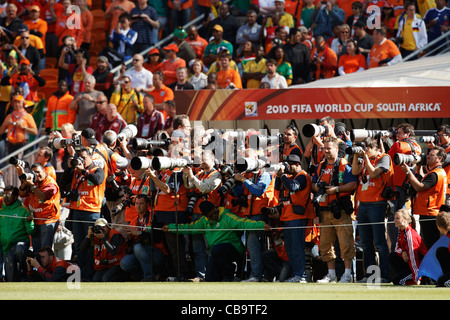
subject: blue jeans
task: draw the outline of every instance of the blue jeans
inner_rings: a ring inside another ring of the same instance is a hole
[[[124,271],[132,273],[139,276],[142,274],[144,279],[152,279],[152,269],[154,266],[154,272],[158,273],[164,261],[164,256],[162,252],[158,249],[154,248],[152,249],[150,245],[145,245],[138,243],[134,245],[132,254],[129,254],[121,259],[120,266]]]
[[[27,277],[27,273],[26,258],[25,252],[29,249],[29,242],[19,242],[15,244],[17,245],[13,245],[7,254],[5,254],[5,270],[6,280],[9,282],[26,281]]]
[[[196,276],[203,278],[206,272],[206,266],[208,262],[208,257],[205,238],[203,234],[196,234],[191,236],[192,241],[192,245],[194,256],[194,261]],[[203,215],[195,213],[192,215],[191,222],[194,222],[201,218]]]
[[[389,249],[387,243],[385,233],[386,232],[384,223],[386,208],[386,202],[382,201],[383,202],[369,203],[360,202],[357,218],[358,222],[358,229],[360,238],[361,246],[363,250],[364,258],[364,266],[365,270],[372,265],[376,265],[374,245],[377,248],[379,256],[381,277],[385,279],[390,279]]]
[[[308,219],[299,219],[297,220],[287,221],[283,221],[283,227],[287,228],[289,229],[284,229],[284,237],[286,252],[287,253],[292,270],[292,274],[295,276],[304,276],[306,259],[305,256],[305,228],[308,222]]]
[[[32,237],[32,244],[34,253],[36,253],[42,248],[47,246],[51,247],[53,246],[54,236],[60,222],[58,221],[56,222],[47,224],[39,225],[35,225],[35,233]]]
[[[264,235],[264,231],[245,231],[248,233],[247,240],[247,248],[249,252],[250,256],[251,273],[249,277],[254,277],[258,279],[262,278],[264,266],[262,260],[262,254],[263,248],[262,243],[262,239]],[[251,216],[251,220],[257,221],[261,221],[264,217],[260,214]]]
[[[100,218],[100,213],[84,211],[78,210],[72,209],[73,228],[72,232],[74,237],[73,250],[73,255],[77,255],[79,251],[81,244],[86,237],[88,232],[89,226],[93,226],[95,221]]]

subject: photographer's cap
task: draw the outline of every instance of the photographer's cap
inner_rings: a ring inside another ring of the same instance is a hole
[[[209,201],[204,201],[199,204],[199,208],[202,213],[202,214],[206,216],[206,214],[207,214],[213,210],[215,210],[215,207],[213,203]]]
[[[97,60],[98,60],[108,63],[109,62],[107,57],[105,56],[99,56]]]
[[[103,218],[100,218],[95,221],[95,226],[102,226],[100,227],[108,226],[108,224],[107,220]]]
[[[81,134],[82,138],[83,137],[89,142],[87,143],[93,144],[97,144],[98,142],[95,137],[95,131],[91,128],[84,128]]]

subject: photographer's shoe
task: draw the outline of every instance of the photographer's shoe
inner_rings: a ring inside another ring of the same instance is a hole
[[[294,283],[307,283],[307,282],[306,278],[301,276],[296,275],[286,280],[285,282]]]
[[[328,274],[322,279],[317,280],[317,283],[335,283],[337,282],[337,278],[334,276],[330,276],[332,275]]]
[[[352,276],[348,274],[343,274],[340,279],[339,283],[352,283],[353,281]]]

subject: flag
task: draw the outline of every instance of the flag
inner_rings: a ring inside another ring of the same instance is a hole
[[[439,277],[443,275],[443,271],[442,270],[439,262],[436,256],[436,250],[440,247],[444,247],[448,248],[450,239],[448,236],[444,235],[432,246],[425,256],[420,265],[418,274],[418,278],[423,277],[421,276],[426,276],[436,281],[437,281]]]

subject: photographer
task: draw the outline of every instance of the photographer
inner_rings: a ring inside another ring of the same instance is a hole
[[[447,175],[441,164],[445,161],[446,155],[445,150],[441,147],[435,147],[431,149],[426,157],[426,164],[429,172],[420,180],[412,172],[407,163],[402,164],[401,168],[408,178],[411,185],[417,193],[416,197],[413,201],[412,209],[414,214],[419,215],[420,226],[423,240],[429,250],[435,242],[440,238],[440,234],[435,223],[435,219],[439,212],[440,208],[445,202],[446,193],[448,184]]]
[[[398,154],[415,155],[419,155],[423,152],[415,137],[414,128],[411,124],[403,123],[397,126],[396,142],[391,146],[387,153],[394,160],[394,155]],[[408,182],[408,178],[399,166],[394,163],[394,188],[399,194],[397,198],[393,200],[394,208],[393,212],[388,214],[388,221],[393,222],[393,213],[404,207],[409,197],[410,190],[410,186]],[[390,223],[388,225],[388,234],[390,239],[397,239],[397,229],[394,224]],[[395,248],[395,241],[391,240],[391,253]]]
[[[352,169],[345,159],[338,157],[339,140],[334,137],[326,137],[323,142],[324,146],[324,161],[318,166],[317,171],[313,177],[312,191],[316,194],[313,200],[314,205],[316,205],[316,214],[320,215],[322,225],[327,227],[320,227],[320,241],[319,248],[321,255],[323,261],[327,263],[328,273],[325,277],[317,282],[324,283],[337,282],[335,264],[336,257],[335,248],[336,235],[338,239],[341,254],[345,267],[345,271],[339,282],[351,282],[352,278],[351,274],[352,260],[355,256],[355,250],[353,232],[352,220],[353,206],[351,199],[351,195],[357,187],[357,178],[352,173]]]
[[[290,125],[285,128],[285,130],[283,136],[283,147],[282,151],[283,159],[285,159],[289,154],[293,154],[297,155],[301,158],[303,154],[302,150],[300,148],[297,144],[296,141],[298,137],[298,130],[295,126],[291,125]]]
[[[127,237],[128,243],[133,246],[131,253],[126,255],[121,261],[120,266],[125,271],[138,274],[138,279],[142,279],[142,281],[152,281],[153,275],[158,276],[162,268],[167,252],[163,244],[161,231],[152,229],[152,217],[148,209],[150,206],[150,198],[146,195],[140,194],[136,196],[135,204],[135,208],[138,215],[135,220],[131,222],[130,226],[126,228]]]
[[[125,221],[127,225],[132,221],[136,219],[137,215],[138,215],[135,208],[134,203],[136,196],[140,194],[150,195],[151,191],[151,186],[150,188],[151,180],[147,175],[147,171],[143,170],[134,170],[130,165],[128,169],[131,176],[131,181],[129,187],[130,192],[125,192],[125,201],[121,201],[125,210]]]
[[[93,164],[91,148],[82,147],[79,153],[79,157],[73,158],[69,158],[68,163],[68,169],[64,171],[61,181],[61,185],[71,185],[71,190],[66,197],[70,203],[69,208],[71,212],[70,214],[72,219],[79,222],[74,222],[72,231],[74,236],[73,255],[78,253],[81,243],[88,232],[89,222],[93,222],[100,218],[100,213],[104,195],[106,179],[105,178],[105,170]]]
[[[215,191],[221,183],[221,174],[214,166],[214,152],[205,149],[202,154],[201,171],[194,175],[192,168],[188,166],[183,168],[183,180],[186,188],[194,191],[188,193],[189,202],[188,207],[188,212],[191,216],[190,221],[194,222],[201,218],[202,214],[200,210],[200,204],[207,199],[215,205],[219,205],[220,199],[218,195]],[[203,235],[192,235],[192,245],[194,256],[194,260],[197,278],[203,279],[205,275],[207,261],[208,259],[206,249],[205,240]],[[191,203],[195,201],[194,205]]]
[[[6,141],[7,153],[10,154],[26,145],[28,142],[28,134],[37,135],[38,131],[36,124],[32,115],[30,114],[24,109],[25,105],[25,101],[22,95],[15,95],[12,102],[14,110],[11,114],[7,115],[3,123],[0,128],[0,136],[7,131],[7,139]]]
[[[381,153],[377,141],[373,138],[369,137],[364,140],[365,148],[361,148],[361,152],[353,155],[352,170],[352,174],[359,177],[359,182],[355,197],[355,201],[359,202],[357,218],[359,235],[364,255],[364,268],[367,272],[368,267],[376,264],[375,254],[374,245],[379,255],[379,264],[381,271],[381,281],[388,283],[390,279],[389,250],[386,239],[386,229],[384,224],[387,207],[387,200],[390,200],[394,191],[392,187],[393,177],[393,162],[389,155]],[[361,282],[367,282],[367,276],[366,275]],[[358,160],[362,158],[362,163]],[[390,190],[390,194],[385,194]]]
[[[238,184],[232,189],[234,194],[239,200],[238,202],[241,207],[241,214],[245,217],[252,220],[260,221],[265,218],[260,211],[264,207],[270,207],[274,198],[274,180],[269,172],[265,172],[264,168],[254,172],[236,173],[233,177]],[[250,277],[244,281],[253,282],[260,282],[262,279],[263,266],[262,261],[262,254],[263,248],[262,241],[264,234],[262,231],[250,231],[247,235],[247,246],[250,254],[251,272]],[[256,151],[252,149],[247,149],[247,155],[252,159],[257,159]]]
[[[39,163],[34,163],[31,167],[31,173],[24,174],[23,168],[17,166],[17,172],[20,173],[19,177],[21,181],[21,185],[19,189],[19,193],[21,197],[25,197],[24,206],[29,210],[33,217],[35,222],[35,234],[32,238],[33,250],[36,254],[40,248],[53,245],[54,236],[59,224],[60,214],[60,200],[61,196],[59,187],[57,183],[50,175],[46,173],[43,165]]]
[[[53,157],[53,152],[50,147],[45,146],[41,146],[36,153],[35,157],[35,161],[36,163],[40,163],[44,167],[44,171],[49,175],[56,181],[56,172],[54,167],[51,163],[51,161]]]
[[[188,224],[171,224],[163,226],[162,230],[169,234],[180,230],[185,234],[197,233],[189,229],[209,229],[217,231],[206,232],[199,231],[205,234],[206,241],[211,249],[211,255],[208,261],[206,270],[205,281],[233,281],[235,274],[235,264],[239,265],[244,253],[244,246],[238,232],[229,229],[254,229],[270,231],[270,227],[262,221],[255,221],[248,219],[243,219],[239,218],[222,207],[215,207],[210,201],[205,201],[200,204],[200,209],[203,215],[199,220]],[[228,230],[218,231],[221,229],[226,229]]]
[[[275,182],[275,190],[280,191],[279,207],[282,206],[279,218],[285,228],[284,233],[284,238],[286,251],[292,270],[292,276],[285,282],[295,282],[306,283],[305,264],[306,264],[305,251],[305,231],[309,220],[315,218],[314,209],[311,200],[311,180],[308,174],[302,169],[300,156],[293,154],[289,154],[285,160],[288,164],[288,168],[279,170]]]
[[[126,276],[125,272],[120,268],[120,263],[126,252],[128,246],[124,238],[120,232],[109,227],[105,218],[100,218],[95,221],[94,227],[89,225],[88,232],[80,248],[80,253],[82,276],[86,276],[86,279],[95,282],[112,282],[123,281]],[[93,263],[89,263],[93,260]],[[83,273],[83,267],[85,268]]]
[[[17,187],[11,186],[6,186],[2,200],[3,204],[0,210],[2,217],[0,220],[0,241],[5,261],[5,265],[6,281],[10,282],[15,281],[23,281],[26,277],[26,257],[25,252],[29,249],[30,243],[30,235],[34,235],[34,223],[32,217],[28,211],[22,204],[19,199],[19,191]]]
[[[35,268],[38,275],[40,281],[49,282],[62,282],[66,281],[72,273],[77,267],[67,261],[57,258],[54,253],[51,247],[47,246],[42,248],[38,252],[39,260],[35,258],[31,257],[27,257],[27,263],[28,277],[29,281],[35,281],[35,277],[33,275],[33,268]]]

